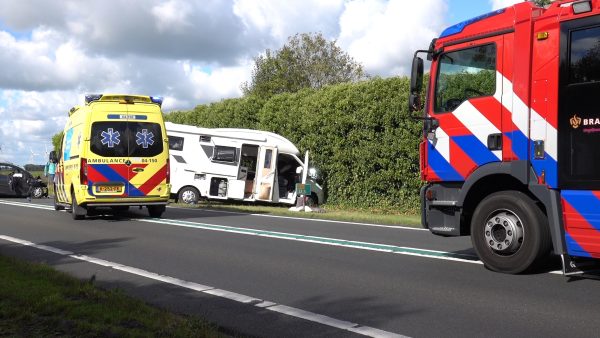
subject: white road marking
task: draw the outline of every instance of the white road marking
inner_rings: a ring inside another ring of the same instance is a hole
[[[44,245],[39,245],[29,241],[9,236],[0,235],[0,239],[10,242],[39,249],[90,263],[95,264],[147,278],[208,294],[246,304],[254,304],[254,306],[302,319],[337,328],[342,330],[355,332],[366,336],[377,337],[396,337],[400,338],[405,336],[390,332],[337,319],[327,316],[291,307],[225,290],[215,288],[191,282],[168,276],[161,275],[153,272],[112,262],[89,256],[72,254],[64,250]]]

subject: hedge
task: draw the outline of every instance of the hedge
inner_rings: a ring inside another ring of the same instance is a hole
[[[191,111],[170,113],[165,116],[168,121],[205,127],[220,127],[247,128],[265,130],[281,134],[297,145],[301,151],[310,150],[312,164],[318,168],[324,180],[327,197],[327,204],[347,208],[405,212],[414,212],[418,210],[418,192],[421,184],[419,180],[418,148],[421,132],[420,123],[410,117],[407,106],[409,79],[396,77],[384,79],[377,78],[366,81],[329,86],[318,90],[306,89],[296,93],[287,93],[276,95],[265,101],[251,96],[198,106]]]

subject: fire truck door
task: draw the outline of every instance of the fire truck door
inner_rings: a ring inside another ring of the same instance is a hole
[[[502,95],[502,70],[503,36],[497,36],[466,43],[445,47],[443,52],[435,62],[436,67],[433,88],[432,102],[429,106],[429,115],[439,121],[439,126],[435,131],[434,137],[430,138],[427,151],[429,170],[443,181],[463,181],[477,168],[488,163],[502,160],[502,135],[501,131],[502,107],[500,99]]]

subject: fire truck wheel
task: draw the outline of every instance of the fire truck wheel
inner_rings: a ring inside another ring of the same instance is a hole
[[[487,268],[494,271],[513,274],[521,273],[534,266],[543,257],[548,254],[551,244],[551,239],[549,233],[547,217],[530,197],[518,191],[503,191],[489,195],[476,208],[472,218],[471,227],[471,238],[475,251]]]
[[[84,219],[86,214],[87,214],[87,210],[79,205],[78,204],[76,200],[75,194],[72,192],[72,206],[71,210],[72,216],[74,220],[79,220]]]
[[[200,195],[199,191],[194,187],[189,186],[182,188],[179,192],[178,197],[178,201],[181,203],[192,204],[197,204],[199,200],[200,196]]]

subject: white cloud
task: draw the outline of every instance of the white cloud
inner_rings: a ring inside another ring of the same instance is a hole
[[[174,0],[170,0],[170,1],[157,5],[152,8],[152,12],[159,32],[164,32],[170,30],[180,33],[184,31],[185,28],[190,28],[192,25],[188,22],[188,18],[191,13],[192,8],[188,3]]]
[[[492,6],[492,8],[493,10],[505,8],[513,5],[520,2],[522,2],[525,0],[491,0],[489,1]]]
[[[6,90],[0,93],[0,102],[3,108],[0,112],[0,144],[2,148],[0,159],[22,164],[28,163],[31,151],[39,155],[33,159],[38,164],[44,164],[43,155],[46,149],[51,147],[51,136],[62,130],[66,122],[68,110],[74,105],[82,103],[83,97],[71,92],[63,91],[31,92]]]
[[[255,30],[272,38],[280,44],[285,42],[288,37],[297,33],[320,32],[327,36],[335,36],[338,31],[337,20],[344,6],[344,0],[294,0],[290,1],[272,0],[264,0],[260,1],[250,0],[234,0],[233,12],[241,19],[247,29],[251,31]]]
[[[418,1],[388,0],[206,0],[199,1],[163,0],[88,0],[83,4],[80,0],[3,0],[0,15],[0,123],[0,142],[3,146],[0,156],[24,164],[29,159],[29,148],[37,149],[64,127],[68,109],[83,102],[84,93],[121,92],[164,96],[164,111],[192,108],[196,105],[241,95],[240,84],[250,79],[253,64],[252,58],[265,50],[280,48],[288,37],[297,33],[320,32],[327,38],[333,40],[363,65],[368,73],[381,76],[407,75],[413,50],[426,48],[432,38],[439,34],[447,24],[447,0],[422,0]],[[502,7],[517,1],[494,1],[493,5]]]
[[[250,78],[253,64],[248,61],[236,67],[224,67],[208,72],[199,67],[191,67],[188,63],[181,66],[189,71],[188,72],[192,85],[195,89],[193,94],[196,101],[206,102],[217,101],[224,98],[241,96],[242,93],[240,87],[241,83],[240,79],[246,79]]]
[[[345,3],[345,9],[340,18],[340,33],[338,41],[342,48],[364,65],[366,71],[371,74],[384,76],[403,75],[408,74],[409,64],[415,50],[427,48],[431,39],[437,36],[445,26],[444,19],[447,7],[445,2],[441,0],[427,0],[415,1],[408,4],[402,0],[358,0]]]

